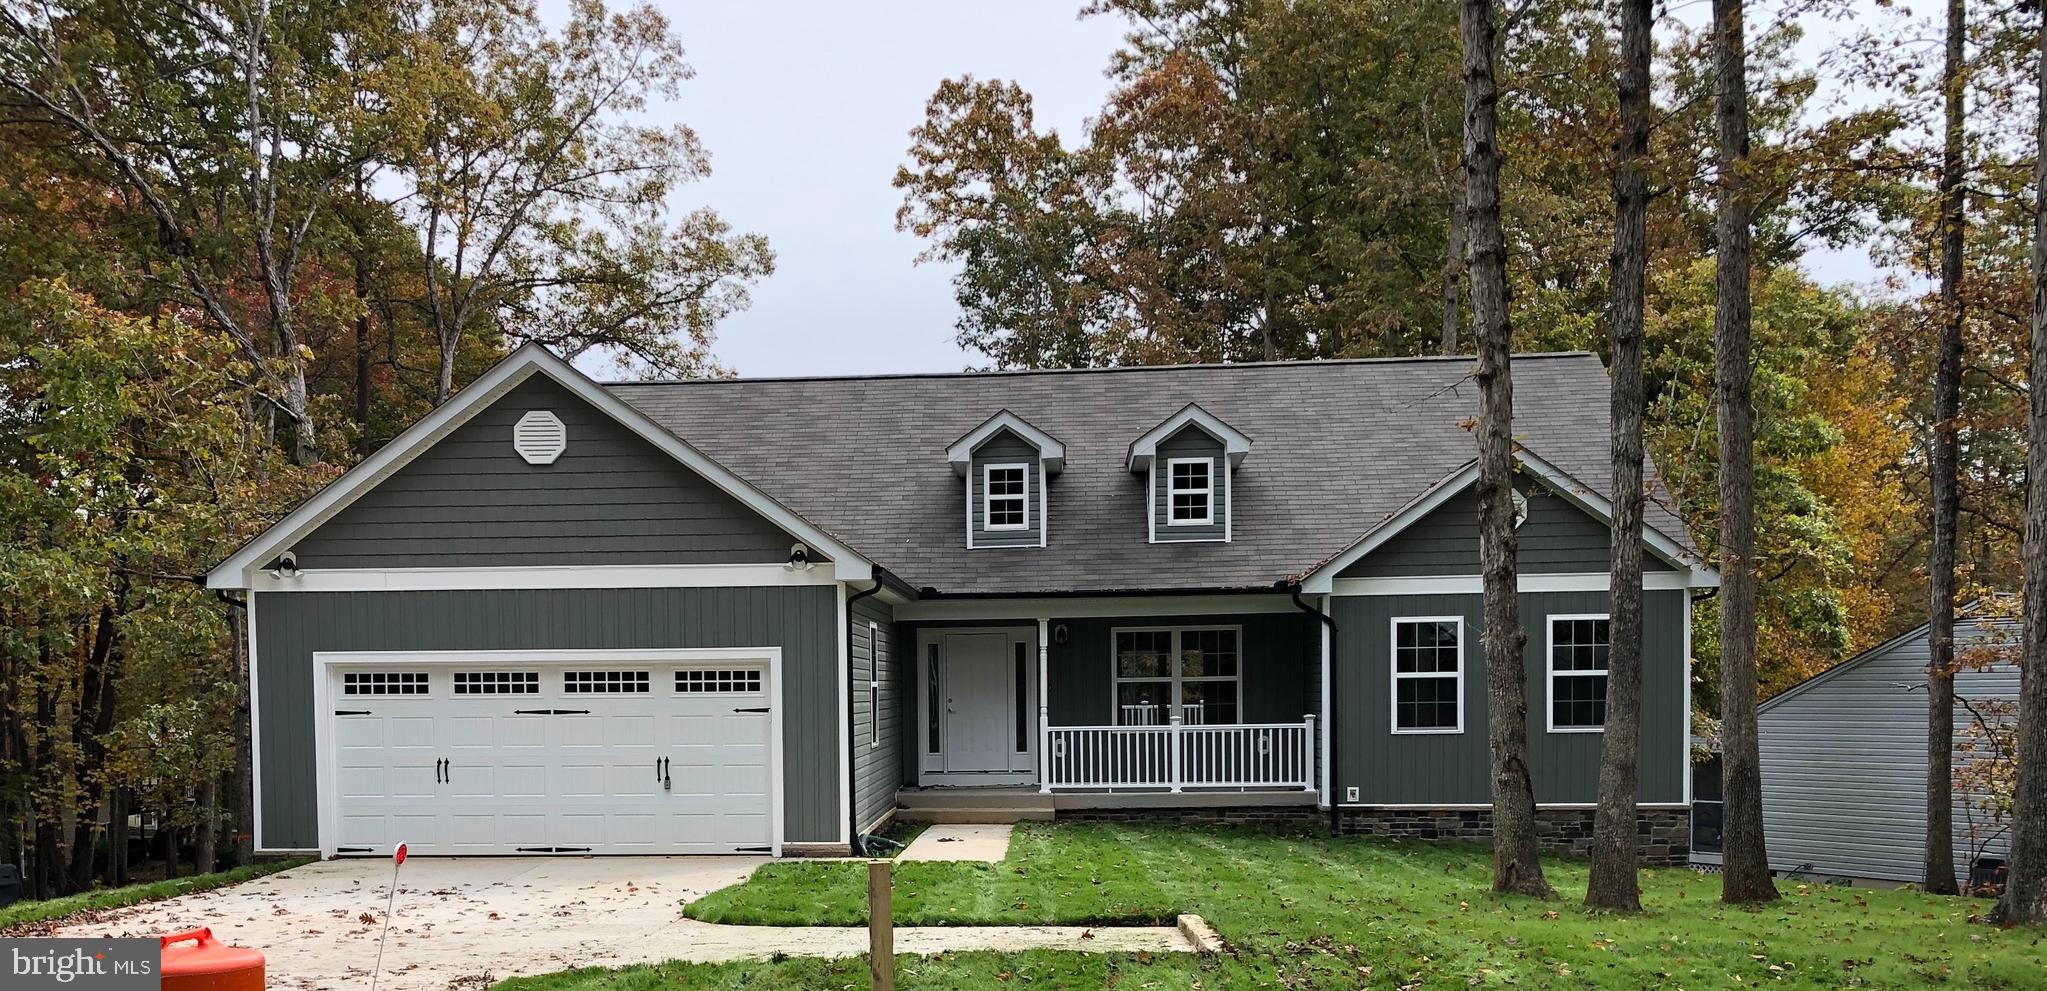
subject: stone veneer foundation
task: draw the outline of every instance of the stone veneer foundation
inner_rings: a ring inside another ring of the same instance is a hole
[[[1492,812],[1490,808],[1429,809],[1369,807],[1342,810],[1342,830],[1348,834],[1417,839],[1451,839],[1489,843],[1492,836]],[[1681,866],[1689,863],[1690,809],[1681,807],[1653,807],[1639,810],[1637,837],[1641,863],[1647,866]],[[1539,845],[1545,851],[1588,857],[1593,833],[1594,810],[1590,808],[1538,808],[1536,815]]]
[[[1365,807],[1342,809],[1341,824],[1345,834],[1407,839],[1491,842],[1493,816],[1489,808],[1413,808]],[[1328,812],[1310,806],[1283,807],[1141,808],[1061,809],[1056,819],[1070,821],[1256,825],[1314,830],[1327,828]],[[1690,814],[1687,808],[1656,807],[1639,810],[1638,839],[1641,863],[1647,866],[1682,866],[1689,863]],[[1538,843],[1544,851],[1588,857],[1593,830],[1594,811],[1589,808],[1546,808],[1537,810]]]

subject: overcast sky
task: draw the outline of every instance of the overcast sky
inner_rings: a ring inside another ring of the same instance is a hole
[[[677,100],[653,113],[694,126],[712,157],[713,176],[679,190],[672,203],[679,210],[711,205],[738,229],[766,234],[777,256],[777,272],[754,289],[752,307],[723,323],[715,351],[721,361],[745,376],[961,370],[976,360],[953,345],[955,310],[945,264],[912,265],[922,240],[894,231],[893,216],[901,198],[890,183],[929,95],[941,79],[962,73],[1017,80],[1035,96],[1038,121],[1072,140],[1107,92],[1104,69],[1125,28],[1119,18],[1076,19],[1082,0],[893,0],[875,4],[833,0],[664,0],[697,74]],[[1819,256],[1808,262],[1826,281],[1867,279],[1861,257]],[[1666,13],[1684,21],[1704,21],[1706,3],[1676,0]]]

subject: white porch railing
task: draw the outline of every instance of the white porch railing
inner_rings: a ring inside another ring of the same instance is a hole
[[[1312,790],[1316,717],[1309,715],[1296,724],[1187,725],[1176,719],[1165,725],[1085,726],[1047,727],[1045,784],[1052,790],[1129,789],[1250,788]]]

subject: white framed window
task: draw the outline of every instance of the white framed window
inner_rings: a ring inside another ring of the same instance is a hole
[[[1395,617],[1391,620],[1390,667],[1391,732],[1397,734],[1456,734],[1464,732],[1464,651],[1463,616],[1431,616],[1427,617]]]
[[[1610,624],[1608,614],[1549,615],[1547,636],[1548,730],[1553,733],[1602,732],[1606,718]]]
[[[762,688],[762,671],[758,669],[682,669],[674,672],[674,691],[683,694],[735,694],[758,693]]]
[[[515,694],[538,694],[540,690],[540,676],[538,671],[458,671],[453,674],[453,690],[456,695]]]
[[[1185,725],[1235,724],[1241,722],[1241,628],[1233,627],[1125,628],[1112,630],[1112,688],[1115,725],[1162,725],[1170,723],[1176,711]]]
[[[343,675],[343,696],[404,696],[429,694],[429,675],[423,671],[377,671],[373,672],[348,672]]]
[[[563,673],[563,690],[565,694],[648,694],[651,689],[651,673],[646,670],[571,670]]]
[[[1030,527],[1028,480],[1028,464],[987,464],[983,470],[983,528],[989,530],[1024,530]]]
[[[1174,458],[1167,461],[1168,500],[1168,526],[1209,525],[1214,522],[1213,487],[1213,460],[1209,458]]]

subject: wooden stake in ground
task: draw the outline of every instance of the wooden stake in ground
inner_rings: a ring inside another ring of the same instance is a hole
[[[1620,128],[1615,185],[1616,221],[1611,290],[1610,444],[1614,511],[1610,531],[1610,611],[1606,722],[1601,742],[1600,786],[1591,851],[1592,860],[1586,905],[1625,911],[1640,911],[1637,838],[1643,620],[1642,585],[1642,544],[1644,497],[1644,407],[1643,344],[1648,186],[1645,170],[1650,127],[1651,0],[1621,0],[1621,57],[1618,81]]]
[[[1527,637],[1519,620],[1513,497],[1511,337],[1499,195],[1501,156],[1497,135],[1498,92],[1494,69],[1495,22],[1492,0],[1461,0],[1460,22],[1465,88],[1464,156],[1470,287],[1478,364],[1475,375],[1480,392],[1479,445],[1480,552],[1484,595],[1484,628],[1493,805],[1494,889],[1549,897],[1553,892],[1543,875],[1536,841],[1535,810],[1528,756],[1526,697],[1523,655]]]
[[[893,991],[895,985],[893,941],[891,860],[877,859],[868,861],[868,879],[871,991]]]
[[[2006,888],[1991,918],[2003,924],[2039,924],[2047,921],[2047,565],[2047,478],[2047,389],[2038,387],[2047,381],[2047,98],[2042,98],[2037,122],[2030,377],[2027,447],[2028,476],[2023,558],[2027,564],[2023,581],[2024,612],[2016,752],[2013,824]],[[2047,97],[2047,18],[2043,18],[2039,31],[2037,61],[2041,96]]]
[[[1750,265],[1751,206],[1747,187],[1750,143],[1746,86],[1743,0],[1712,0],[1718,160],[1715,343],[1721,511],[1720,553],[1722,576],[1720,618],[1723,791],[1723,900],[1732,903],[1762,902],[1778,898],[1768,866],[1763,830],[1756,714],[1756,597]]]

